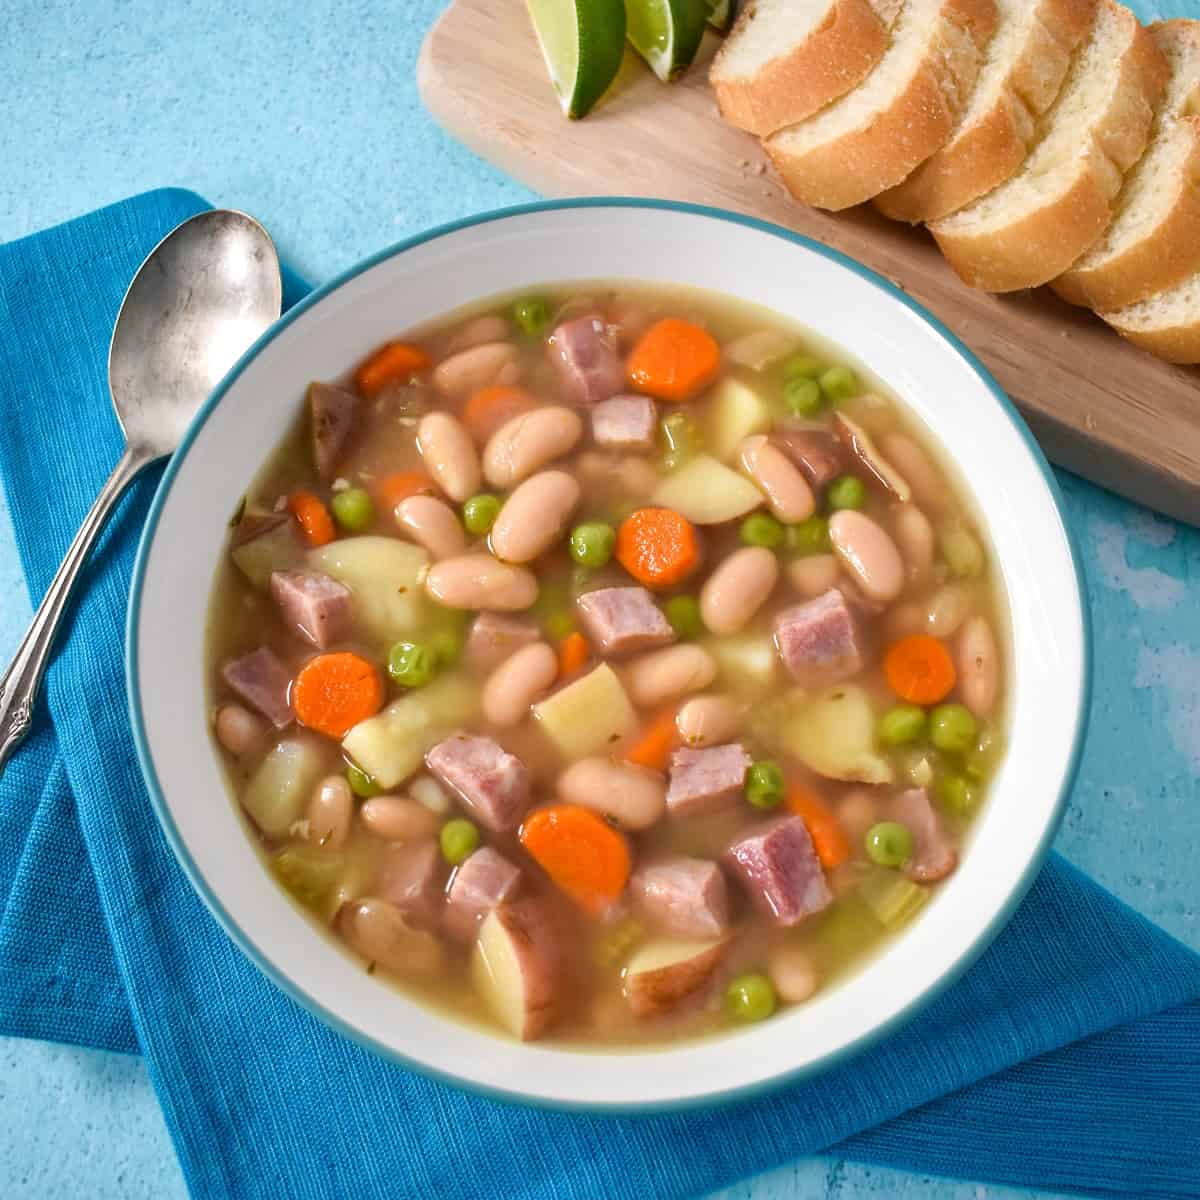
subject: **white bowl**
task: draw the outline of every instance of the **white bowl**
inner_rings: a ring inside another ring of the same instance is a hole
[[[177,856],[210,909],[251,959],[290,995],[338,1030],[410,1065],[463,1085],[531,1103],[627,1111],[697,1104],[735,1097],[829,1065],[912,1015],[971,962],[1004,924],[1032,880],[1058,824],[1081,746],[1088,694],[1089,642],[1079,574],[1050,471],[1025,426],[980,364],[938,323],[889,284],[833,251],[781,229],[723,212],[667,203],[606,199],[530,206],[445,226],[380,253],[305,299],[258,342],[215,392],[172,461],[155,501],[138,557],[129,607],[128,670],[132,721],[150,797]],[[224,548],[230,511],[297,414],[308,382],[333,377],[397,332],[490,294],[559,281],[635,279],[700,286],[767,306],[834,341],[884,379],[934,432],[974,487],[1012,604],[1011,746],[961,865],[914,924],[857,975],[761,1026],[699,1042],[603,1054],[516,1043],[451,1021],[375,981],[298,913],[263,868],[226,793],[206,727],[204,631],[214,569]]]

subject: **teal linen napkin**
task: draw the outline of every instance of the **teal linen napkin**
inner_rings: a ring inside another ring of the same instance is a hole
[[[1013,919],[975,966],[910,1024],[871,1050],[809,1081],[739,1104],[704,1112],[632,1119],[548,1113],[469,1095],[381,1059],[332,1032],[278,991],[241,955],[193,894],[155,822],[135,760],[126,715],[121,641],[132,556],[157,473],[134,485],[95,554],[36,717],[36,730],[0,780],[0,1031],[143,1053],[193,1194],[236,1198],[411,1196],[525,1198],[673,1197],[702,1193],[801,1155],[826,1151],[913,1170],[1108,1196],[1200,1197],[1200,959],[1057,858],[1051,858]],[[119,453],[119,434],[108,400],[104,367],[109,333],[123,290],[146,252],[174,225],[206,205],[192,193],[159,190],[0,249],[0,468],[32,597],[40,597],[72,533]]]

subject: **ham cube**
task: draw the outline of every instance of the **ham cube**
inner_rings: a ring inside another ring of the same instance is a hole
[[[624,383],[624,368],[604,322],[599,316],[590,315],[565,322],[557,327],[549,340],[550,356],[565,389],[579,406],[590,406],[609,399],[617,393]]]
[[[334,477],[339,459],[345,450],[357,426],[360,402],[357,395],[340,387],[315,381],[309,388],[308,398],[310,413],[313,459],[320,479],[327,481]]]
[[[378,888],[378,897],[392,904],[412,919],[415,924],[428,929],[436,928],[442,911],[445,889],[446,865],[436,841],[427,840],[390,847],[384,856]]]
[[[352,605],[351,592],[346,586],[329,576],[318,572],[284,570],[273,572],[270,578],[270,591],[280,610],[284,622],[305,640],[318,649],[325,649],[345,635],[350,622]]]
[[[618,395],[597,404],[591,409],[591,423],[593,440],[597,446],[607,449],[627,451],[649,451],[654,448],[657,428],[657,409],[654,401],[647,397],[636,395]]]
[[[576,606],[585,632],[602,655],[617,656],[670,644],[676,639],[674,631],[647,589],[639,587],[600,588],[577,597]]]
[[[805,603],[780,612],[775,619],[775,643],[781,659],[795,680],[803,686],[812,688],[829,686],[856,674],[864,665],[861,634],[857,621],[840,590],[832,588],[823,594]]]
[[[753,761],[740,742],[725,745],[701,749],[683,748],[675,750],[670,763],[669,783],[666,799],[667,811],[674,816],[689,816],[712,812],[727,807],[742,796],[746,773]]]
[[[931,883],[943,879],[957,867],[958,855],[939,815],[931,805],[926,788],[909,789],[894,798],[889,807],[889,818],[907,827],[913,838],[913,855],[904,872],[911,879],[920,883]]]
[[[456,870],[447,893],[444,925],[447,932],[457,940],[467,942],[475,938],[481,922],[494,908],[515,898],[523,877],[520,869],[491,847],[484,846],[474,851]]]
[[[814,490],[819,492],[844,471],[844,456],[840,442],[834,436],[813,430],[800,429],[784,431],[773,436],[772,440],[803,473]]]
[[[651,860],[638,868],[631,876],[629,886],[635,909],[651,926],[665,934],[682,939],[702,939],[719,937],[729,929],[729,906],[726,882],[719,866],[711,861],[680,856]]]
[[[292,721],[293,715],[289,696],[292,679],[288,670],[269,647],[262,646],[252,652],[228,661],[222,666],[222,679],[243,700],[270,721],[277,728],[283,729]]]
[[[756,908],[779,925],[792,926],[827,907],[833,898],[807,828],[799,816],[785,816],[757,826],[733,842],[727,851],[725,860]]]
[[[521,760],[506,751],[493,739],[459,732],[440,742],[427,752],[425,762],[431,773],[460,799],[470,815],[492,832],[504,832],[516,828],[530,802],[530,782],[528,772]]]
[[[518,650],[539,640],[540,634],[537,626],[530,620],[487,611],[480,613],[472,623],[466,639],[465,650],[466,661],[475,668],[482,671],[489,671],[507,659]]]

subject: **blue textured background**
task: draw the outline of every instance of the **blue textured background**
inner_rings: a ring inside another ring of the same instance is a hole
[[[451,217],[530,198],[528,193],[444,138],[420,108],[413,79],[419,41],[445,0],[258,0],[180,0],[168,5],[140,0],[7,0],[0,58],[6,117],[0,132],[0,242],[128,195],[167,183],[190,187],[218,203],[245,208],[268,224],[286,257],[308,278],[319,281],[390,241]],[[1056,847],[1098,880],[1192,947],[1200,949],[1194,833],[1200,810],[1200,625],[1192,582],[1200,559],[1200,536],[1065,476],[1069,520],[1085,549],[1097,643],[1096,699],[1084,767]],[[9,1197],[180,1197],[183,1186],[140,1060],[45,1044],[0,1039],[0,1194]],[[722,1200],[773,1200],[784,1197],[930,1197],[934,1200],[1014,1199],[1034,1193],[929,1180],[832,1161],[801,1163],[730,1190]],[[0,507],[0,657],[14,645],[30,612],[5,513]],[[1197,0],[1135,3],[1142,16],[1200,16]],[[497,0],[523,21],[520,0]]]

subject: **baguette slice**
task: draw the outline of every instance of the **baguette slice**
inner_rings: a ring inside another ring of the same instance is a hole
[[[950,214],[993,189],[1016,173],[1026,158],[1035,135],[1037,120],[1057,98],[1075,51],[1087,35],[1095,18],[1097,0],[997,0],[1000,27],[988,46],[977,84],[949,142],[915,170],[907,180],[876,198],[875,205],[888,217],[913,223],[930,221]]]
[[[1151,36],[1127,9],[1111,0],[1101,0],[1091,36],[1074,61],[1059,98],[1042,119],[1035,146],[1020,171],[1008,181],[956,213],[930,224],[931,231],[954,269],[969,284],[998,293],[1037,286],[1062,274],[1102,235],[1112,219],[1112,207],[1125,174],[1146,148],[1156,107],[1164,92],[1170,68]]]
[[[1069,271],[1051,284],[1056,292],[1070,302],[1103,310],[1122,308],[1169,289],[1200,270],[1200,20],[1172,20],[1149,26],[1151,34],[1173,70],[1148,150],[1128,174],[1117,202],[1117,214],[1107,232]]]
[[[862,202],[898,183],[947,141],[976,78],[983,57],[982,52],[996,25],[995,0],[905,0],[894,26],[890,47],[862,84],[809,119],[776,132],[763,143],[793,197],[816,207],[838,211]]]
[[[763,137],[786,125],[801,121],[856,86],[884,55],[900,0],[754,0],[742,13],[713,62],[709,76],[724,120]]]
[[[1100,314],[1102,318],[1128,340],[1169,362],[1180,364],[1200,364],[1200,274],[1194,274],[1183,282],[1163,292],[1121,309]]]

